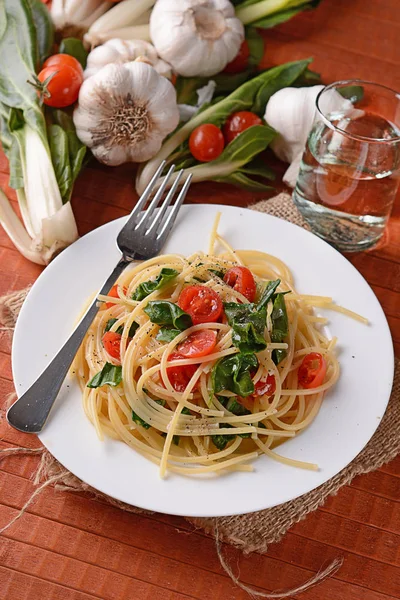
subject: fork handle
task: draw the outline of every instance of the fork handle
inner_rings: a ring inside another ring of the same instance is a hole
[[[88,329],[98,311],[97,298],[96,298],[72,334],[61,349],[35,382],[10,408],[7,413],[7,420],[14,428],[27,433],[39,433],[42,429],[59,392],[63,382]],[[129,263],[125,258],[121,258],[111,274],[105,282],[99,293],[106,296],[117,279]]]

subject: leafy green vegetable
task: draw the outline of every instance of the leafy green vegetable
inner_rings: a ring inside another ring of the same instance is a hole
[[[144,311],[149,317],[150,321],[156,324],[173,326],[173,328],[178,329],[182,331],[192,326],[192,320],[190,316],[177,305],[171,302],[162,300],[160,301],[150,301],[144,309]]]
[[[148,429],[152,426],[145,421],[138,415],[132,409],[132,420],[138,425],[144,428],[144,429]]]
[[[282,343],[288,334],[288,318],[285,301],[284,293],[279,293],[274,296],[273,309],[271,315],[272,326],[271,339],[273,343]],[[272,353],[272,358],[275,364],[279,364],[286,356],[287,354],[286,350],[279,350],[275,349]]]
[[[72,180],[71,187],[82,168],[86,154],[86,147],[79,139],[76,133],[75,127],[71,116],[64,111],[59,109],[52,110],[52,116],[54,123],[60,126],[66,133],[68,140],[68,147],[69,159],[71,168]]]
[[[225,272],[221,270],[209,269],[208,269],[209,271],[218,277],[222,279],[224,278]]]
[[[76,58],[81,65],[85,70],[87,61],[88,53],[85,49],[82,41],[76,38],[71,37],[69,38],[65,38],[61,41],[59,49],[59,53],[67,54]]]
[[[160,341],[169,343],[170,342],[181,333],[181,330],[172,328],[173,327],[162,327],[159,331],[156,337],[157,340]]]
[[[87,387],[92,388],[97,388],[106,385],[110,385],[114,387],[120,384],[122,380],[122,366],[116,366],[110,363],[106,362],[104,366],[101,371],[94,376],[87,385]]]
[[[363,86],[346,86],[341,88],[337,88],[337,90],[342,97],[349,100],[354,104],[362,100],[364,95],[364,90]]]
[[[278,279],[269,282],[266,287],[257,306],[259,310],[267,306],[269,300],[273,298],[272,297],[280,283],[280,279]]]
[[[255,354],[243,354],[239,353],[219,360],[213,367],[211,376],[213,392],[217,393],[223,390],[231,391],[236,394],[243,397],[250,395],[254,392],[254,385],[250,373],[251,369],[256,369],[258,365],[258,361]]]
[[[38,50],[39,64],[41,65],[48,56],[50,55],[54,41],[54,27],[50,16],[50,12],[41,0],[28,0],[31,8],[33,21],[35,26],[36,32]]]
[[[224,450],[230,440],[232,440],[237,436],[228,434],[226,435],[221,435],[218,434],[210,436],[213,443],[218,449],[219,450]],[[221,428],[223,427],[227,427],[227,424],[222,424],[221,422]]]
[[[48,127],[48,134],[50,147],[51,157],[58,185],[63,203],[65,203],[69,201],[72,190],[72,174],[69,160],[68,141],[67,133],[58,125],[53,124]]]
[[[132,300],[141,301],[153,292],[160,289],[172,280],[178,275],[178,271],[174,269],[168,268],[162,268],[158,276],[154,280],[150,280],[142,283],[137,287],[132,296]]]
[[[266,320],[266,308],[259,309],[253,303],[246,304],[233,303],[224,303],[224,308],[229,324],[232,328],[232,340],[234,345],[239,348],[241,354],[249,354],[259,352],[265,349],[267,345],[264,338],[264,331]]]
[[[256,28],[252,27],[247,27],[245,33],[245,37],[247,41],[249,48],[250,53],[249,60],[250,65],[258,66],[262,59],[264,55],[264,40]]]
[[[133,322],[130,328],[128,333],[128,337],[132,337],[134,336],[136,331],[139,327],[139,323]],[[104,333],[105,333],[111,330],[111,329],[114,324],[118,319],[114,318],[112,318],[107,321],[104,331]],[[116,333],[122,335],[124,327],[121,324],[121,326],[117,328]]]
[[[321,0],[282,0],[279,2],[271,2],[271,0],[233,0],[233,3],[236,7],[236,16],[242,21],[244,25],[252,25],[259,28],[269,28],[284,22],[288,20],[300,12],[314,8],[318,5]]]
[[[176,435],[173,435],[172,442],[174,444],[178,446],[180,442],[180,436]],[[167,437],[167,434],[163,432],[162,434],[161,432],[161,436],[165,438]]]
[[[190,409],[185,406],[182,409],[181,414],[188,415],[189,415],[190,417],[191,413]]]
[[[16,189],[25,228],[16,216],[5,196],[0,193],[0,219],[9,236],[23,255],[39,264],[47,264],[54,255],[77,238],[78,234],[71,207],[65,206],[71,195],[73,183],[81,167],[86,150],[80,142],[75,144],[74,149],[70,146],[70,132],[56,128],[59,124],[53,121],[53,112],[50,108],[45,114],[39,103],[36,89],[30,84],[41,62],[49,52],[53,42],[53,31],[47,10],[39,0],[0,0],[0,54],[2,58],[2,66],[0,70],[0,124],[1,140],[10,164],[10,185]]]
[[[250,110],[261,115],[265,113],[265,105],[273,93],[283,87],[293,85],[298,78],[303,74],[311,60],[303,60],[282,65],[268,70],[241,85],[225,98],[200,112],[165,141],[159,153],[139,171],[136,183],[137,191],[141,194],[149,182],[156,169],[164,159],[173,159],[175,163],[179,161],[179,154],[175,151],[187,141],[192,131],[197,127],[205,123],[210,123],[221,126],[231,114],[237,111]],[[193,181],[202,181],[208,179],[220,179],[229,176],[249,162],[260,152],[266,148],[275,135],[274,131],[267,126],[254,126],[241,134],[226,147],[222,155],[214,161],[188,168],[187,172],[193,173]],[[183,149],[186,158],[187,146]],[[254,136],[254,141],[249,139]],[[246,147],[241,149],[241,145]]]
[[[229,398],[226,404],[226,409],[232,413],[237,416],[242,416],[247,415],[252,413],[247,409],[240,402],[239,403],[235,397],[230,397],[232,398]]]

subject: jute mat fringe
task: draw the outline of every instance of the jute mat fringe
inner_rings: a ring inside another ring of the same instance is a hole
[[[201,528],[213,535],[216,542],[217,552],[222,566],[236,584],[252,596],[270,598],[289,598],[319,583],[339,569],[343,560],[338,558],[305,583],[291,590],[267,594],[255,590],[240,582],[223,556],[221,542],[226,542],[238,548],[247,554],[253,552],[263,553],[267,552],[269,544],[279,542],[289,529],[323,504],[329,495],[336,494],[341,487],[350,483],[355,476],[372,471],[393,459],[400,451],[400,361],[396,361],[396,370],[391,398],[386,412],[375,434],[365,448],[349,465],[333,478],[318,488],[294,500],[273,508],[253,513],[230,517],[208,518],[186,518],[196,527]],[[17,515],[0,532],[4,531],[20,518],[41,491],[52,484],[56,490],[74,492],[87,492],[97,499],[129,512],[140,513],[147,512],[115,500],[95,490],[77,478],[55,460],[46,449],[9,448],[0,451],[0,459],[23,454],[36,454],[40,456],[40,463],[34,476],[35,492]],[[308,228],[288,195],[283,193],[270,200],[258,202],[252,209],[277,216],[304,228]],[[12,331],[22,304],[30,288],[0,298],[0,332]],[[6,399],[5,406],[14,401],[15,397]]]

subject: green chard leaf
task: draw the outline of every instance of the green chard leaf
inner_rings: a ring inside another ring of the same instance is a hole
[[[53,124],[48,127],[48,135],[51,157],[56,177],[62,200],[64,204],[69,201],[72,191],[73,182],[71,168],[69,159],[68,138],[67,133],[58,125]]]
[[[51,19],[50,12],[41,0],[29,0],[29,4],[31,8],[34,23],[36,30],[37,43],[38,47],[39,66],[43,63],[46,58],[50,55],[54,41],[54,27]]]
[[[158,301],[150,301],[144,309],[144,311],[148,316],[151,322],[160,325],[167,325],[182,331],[193,325],[192,320],[190,316],[177,305],[171,302],[162,300]]]
[[[217,393],[224,390],[231,391],[236,394],[243,397],[251,395],[254,391],[254,385],[249,371],[258,367],[258,361],[255,354],[243,354],[239,353],[219,360],[213,367],[211,376],[212,382],[213,392]]]
[[[144,429],[148,429],[152,426],[149,424],[136,414],[135,411],[132,410],[132,420],[138,425],[144,428]]]
[[[139,323],[133,322],[130,328],[128,333],[128,337],[132,337],[134,336],[136,331],[139,327]],[[107,321],[104,331],[104,333],[105,333],[111,330],[111,329],[114,324],[118,319],[114,318],[112,318]],[[124,327],[121,324],[121,326],[117,328],[116,333],[122,335]]]
[[[242,416],[247,415],[252,413],[247,409],[240,402],[239,403],[235,397],[230,397],[232,398],[229,398],[225,406],[226,409],[232,413],[237,416]]]
[[[75,181],[83,165],[86,154],[86,148],[82,143],[77,136],[74,124],[72,118],[65,111],[58,109],[53,109],[51,112],[54,123],[60,126],[65,132],[68,138],[68,148],[72,177],[72,183]]]
[[[62,40],[60,44],[59,51],[61,53],[67,54],[76,58],[81,65],[83,69],[85,69],[88,55],[88,53],[85,49],[83,44],[81,40],[73,37],[69,37]]]
[[[98,373],[91,379],[87,385],[87,387],[92,388],[96,388],[101,387],[105,385],[110,385],[114,387],[119,385],[122,380],[122,366],[116,366],[110,363],[106,362],[102,370]]]
[[[234,345],[239,348],[241,354],[249,354],[259,352],[265,349],[267,345],[264,338],[264,330],[266,322],[266,308],[259,309],[252,303],[246,304],[232,303],[224,303],[224,308],[229,324],[232,328],[232,340]]]
[[[217,434],[210,437],[213,443],[217,448],[219,451],[224,450],[227,445],[229,441],[233,440],[236,436],[230,434],[222,435]],[[221,423],[221,428],[224,427],[228,427],[227,423],[226,425]]]
[[[142,283],[137,287],[132,296],[132,300],[141,301],[153,292],[160,289],[172,280],[178,275],[178,271],[174,269],[168,268],[162,268],[158,276],[154,280],[150,280]]]
[[[285,301],[285,293],[279,293],[274,295],[273,310],[271,314],[272,328],[271,337],[271,341],[275,343],[279,343],[283,342],[288,334],[289,327],[288,322],[288,318]],[[286,356],[287,354],[286,350],[279,350],[275,349],[272,353],[272,358],[275,364],[279,364]]]
[[[165,342],[169,343],[170,342],[181,333],[181,330],[172,328],[173,327],[162,327],[157,334],[156,339],[159,341]]]
[[[278,280],[271,281],[268,283],[265,289],[257,306],[258,310],[259,310],[267,306],[268,302],[272,299],[272,297],[280,283],[280,279],[276,279]]]

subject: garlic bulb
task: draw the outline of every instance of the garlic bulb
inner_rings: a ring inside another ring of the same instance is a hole
[[[115,166],[127,162],[144,162],[155,156],[160,149],[163,139],[178,126],[179,118],[175,88],[166,78],[159,75],[155,69],[147,64],[135,61],[123,64],[108,64],[91,77],[83,82],[80,91],[78,105],[74,112],[73,117],[78,137],[92,152],[97,159],[107,165]]]
[[[86,68],[84,72],[84,78],[86,79],[98,72],[101,68],[110,63],[119,64],[134,61],[139,57],[143,57],[147,59],[149,64],[154,67],[159,74],[170,79],[172,75],[171,67],[166,62],[159,58],[155,49],[150,43],[140,40],[130,40],[112,39],[91,51],[88,56]]]
[[[113,5],[112,1],[96,0],[53,0],[50,11],[52,20],[56,28],[60,30],[71,26],[77,29],[86,31],[91,25]]]
[[[280,159],[291,164],[283,176],[283,181],[290,187],[295,188],[301,160],[307,141],[308,137],[313,125],[319,114],[316,107],[316,98],[324,86],[318,85],[313,87],[295,88],[284,88],[272,95],[267,104],[264,117],[267,123],[280,134],[271,144],[271,148]],[[324,100],[324,113],[330,113],[334,111],[351,109],[353,105],[335,90],[330,90]]]
[[[184,76],[211,76],[223,70],[227,64],[235,58],[244,39],[244,27],[241,21],[236,17],[233,5],[227,0],[157,0],[150,17],[150,33],[152,41],[159,55],[170,64],[177,73]]]

